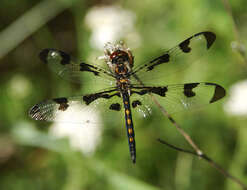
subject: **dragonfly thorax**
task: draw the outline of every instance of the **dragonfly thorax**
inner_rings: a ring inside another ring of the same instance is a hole
[[[129,91],[131,85],[129,79],[127,78],[120,78],[122,79],[118,79],[116,82],[116,85],[121,93],[122,94],[124,92]]]

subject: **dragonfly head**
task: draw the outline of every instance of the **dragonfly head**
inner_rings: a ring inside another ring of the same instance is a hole
[[[131,72],[130,71],[133,66],[133,62],[134,58],[129,48],[126,47],[122,41],[119,41],[121,42],[115,44],[109,43],[108,42],[105,46],[105,55],[104,57],[105,61],[109,67],[113,72],[116,72],[116,69],[120,71],[121,73],[124,69],[126,73],[127,72]]]
[[[119,64],[124,64],[125,62],[129,62],[130,57],[129,57],[128,53],[124,52],[126,51],[119,50],[117,50],[113,52],[110,56],[110,57],[112,64],[121,65]]]

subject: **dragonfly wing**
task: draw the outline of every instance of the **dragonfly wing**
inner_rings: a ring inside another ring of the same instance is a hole
[[[121,100],[119,92],[114,88],[111,89],[92,94],[82,96],[57,98],[43,101],[35,105],[30,109],[29,114],[30,117],[36,120],[50,121],[67,122],[72,123],[70,122],[83,123],[89,123],[94,122],[94,112],[100,111],[100,108],[104,108],[104,113],[108,113],[108,111],[118,111],[122,110]],[[77,115],[78,112],[82,114]]]
[[[40,52],[39,56],[42,61],[50,67],[50,69],[64,79],[77,83],[81,83],[85,84],[85,82],[81,76],[85,75],[91,75],[95,76],[95,80],[103,82],[103,81],[107,82],[112,81],[114,81],[114,76],[107,70],[98,66],[91,65],[86,63],[83,63],[77,64],[72,61],[70,55],[62,51],[54,49],[45,49]]]
[[[140,83],[136,80],[136,76],[146,85],[157,83],[156,84],[162,83],[170,74],[174,74],[176,71],[184,69],[190,65],[185,64],[194,62],[204,55],[210,48],[213,44],[216,38],[215,34],[211,32],[200,32],[190,37],[164,53],[156,58],[144,64],[139,65],[134,68],[131,76],[132,82],[138,84]],[[158,80],[161,79],[161,81]]]
[[[196,108],[213,103],[219,100],[224,97],[226,93],[224,88],[217,84],[213,83],[206,83],[203,82],[199,83],[191,83],[172,85],[155,87],[145,86],[146,87],[140,86],[133,86],[132,90],[132,94],[135,94],[143,96],[149,96],[149,93],[153,95],[157,98],[160,103],[169,113],[173,113]],[[150,103],[152,101],[149,97]],[[147,105],[149,104],[144,103]]]

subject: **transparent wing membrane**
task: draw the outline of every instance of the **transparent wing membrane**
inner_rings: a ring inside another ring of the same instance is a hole
[[[165,107],[165,108],[169,113],[173,113],[191,109],[207,105],[214,102],[219,100],[225,96],[225,92],[224,88],[217,84],[211,83],[188,83],[184,84],[180,84],[164,86],[157,87],[139,86],[134,86],[132,89],[132,93],[137,94],[144,96],[148,96],[150,93],[156,97],[159,101],[161,105]]]
[[[43,101],[35,105],[30,109],[29,114],[30,117],[36,120],[50,121],[61,122],[75,123],[79,123],[86,126],[91,125],[98,122],[97,116],[99,113],[105,117],[113,117],[116,112],[124,113],[123,111],[122,100],[119,95],[119,93],[113,88],[110,90],[102,91],[97,93],[79,96],[71,97],[66,98],[66,97],[52,99]],[[116,110],[116,106],[112,108],[112,105],[119,105],[120,107]]]
[[[114,77],[109,71],[97,65],[98,66],[88,64],[83,62],[78,64],[74,63],[71,59],[70,55],[62,51],[54,49],[45,49],[39,54],[40,58],[44,63],[48,65],[50,69],[64,79],[75,83],[79,83],[85,85],[86,85],[86,82],[85,82],[87,78],[94,77],[94,83],[105,83],[105,85],[110,85],[115,84]]]
[[[141,79],[143,83],[147,85],[152,84],[164,84],[168,76],[172,74],[180,74],[177,72],[183,70],[191,64],[203,56],[213,44],[216,38],[215,34],[211,32],[202,32],[194,35],[185,40],[176,46],[167,51],[162,55],[144,64],[138,65],[134,68],[131,77],[132,83],[139,84],[136,80],[135,75],[136,75]]]

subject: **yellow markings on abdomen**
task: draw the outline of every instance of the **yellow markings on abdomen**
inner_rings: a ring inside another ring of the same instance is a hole
[[[133,137],[130,137],[129,140],[129,142],[133,143],[132,142],[134,141]]]
[[[126,109],[125,111],[127,116],[128,115],[130,114],[130,110]]]
[[[133,132],[133,129],[131,128],[128,129],[128,133],[130,136]]]
[[[127,119],[127,124],[130,125],[131,125],[131,119]]]

